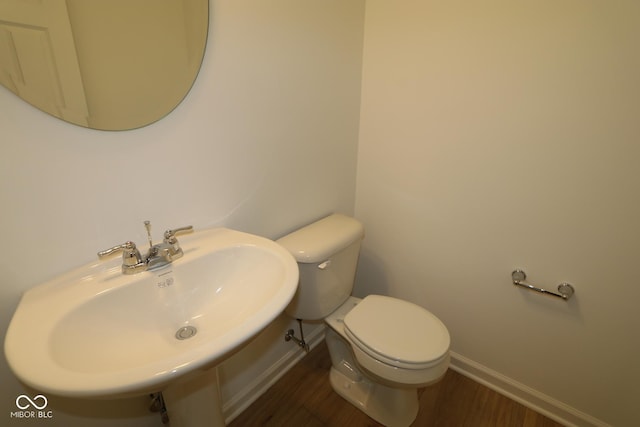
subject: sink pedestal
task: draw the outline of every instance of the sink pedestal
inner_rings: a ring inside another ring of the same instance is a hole
[[[163,392],[171,427],[221,427],[225,426],[218,383],[217,368],[214,367],[197,375],[190,379],[180,380],[166,388]]]

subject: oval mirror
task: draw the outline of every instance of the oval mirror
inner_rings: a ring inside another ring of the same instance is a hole
[[[187,94],[197,76],[204,53],[208,28],[208,0],[0,0],[0,83],[24,100],[44,111],[71,123],[95,129],[110,130],[123,130],[137,128],[155,122],[173,110]]]

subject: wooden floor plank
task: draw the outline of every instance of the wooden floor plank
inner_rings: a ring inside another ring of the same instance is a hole
[[[332,364],[324,341],[313,350],[231,423],[229,427],[248,427],[259,426],[282,427],[382,427],[380,425],[334,392],[329,382],[329,371]],[[412,427],[561,427],[560,424],[480,384],[449,369],[443,380],[432,386],[419,390],[420,410]]]

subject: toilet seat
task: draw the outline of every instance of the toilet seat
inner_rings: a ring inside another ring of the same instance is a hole
[[[450,338],[447,330],[443,323],[434,315],[422,307],[396,298],[377,295],[368,295],[344,317],[344,330],[346,335],[358,349],[378,361],[395,367],[414,370],[427,369],[440,363],[447,358],[450,344]]]

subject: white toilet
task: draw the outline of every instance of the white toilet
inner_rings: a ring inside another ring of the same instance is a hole
[[[335,391],[365,413],[383,425],[397,427],[408,426],[415,420],[418,410],[417,388],[432,384],[440,380],[448,368],[450,339],[447,329],[439,319],[422,307],[399,299],[372,294],[362,299],[351,297],[361,241],[365,235],[361,222],[347,216],[334,214],[287,235],[277,241],[292,253],[299,265],[300,281],[296,295],[285,311],[294,318],[310,321],[323,319],[327,325],[326,340],[332,360],[330,380]]]

